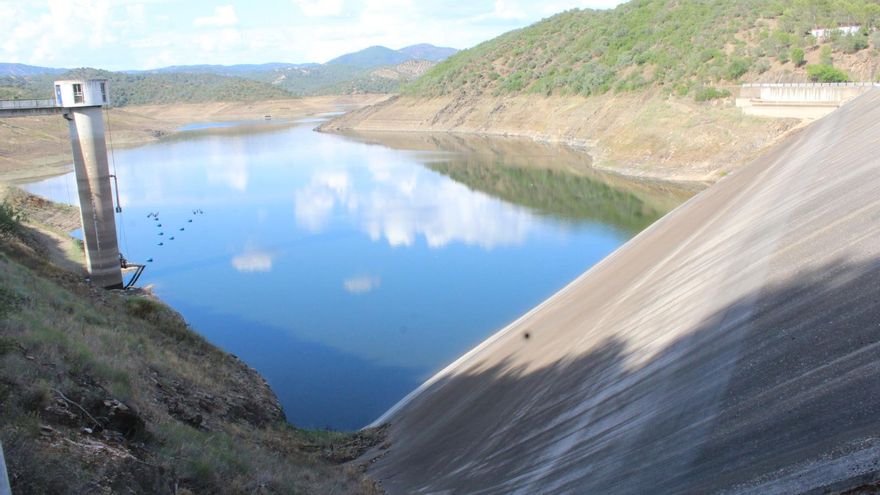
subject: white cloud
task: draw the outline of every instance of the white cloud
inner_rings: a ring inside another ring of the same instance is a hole
[[[294,4],[299,7],[303,14],[307,17],[328,17],[337,16],[341,14],[343,10],[343,0],[293,0]]]
[[[217,27],[232,26],[238,24],[238,19],[233,5],[226,5],[222,6],[219,6],[214,9],[214,16],[209,16],[196,18],[193,22],[193,25],[200,27],[205,27],[210,26]]]
[[[352,294],[358,295],[370,292],[378,288],[381,284],[381,280],[379,277],[367,276],[356,276],[343,281],[343,286],[346,291]]]
[[[269,252],[249,250],[242,254],[232,258],[231,263],[236,270],[243,273],[270,272],[273,265],[273,257]]]
[[[169,0],[46,0],[40,1],[0,0],[0,32],[5,33],[0,43],[0,60],[61,67],[91,66],[113,70],[152,68],[160,64],[226,64],[277,61],[302,62],[321,62],[374,44],[396,48],[420,42],[466,48],[554,13],[575,7],[613,7],[619,0],[550,0],[543,2],[520,0],[473,0],[466,2],[434,2],[407,0],[291,0],[279,6],[241,0],[223,0],[222,5],[205,8],[192,3],[179,4],[174,15],[169,15]],[[248,24],[243,27],[237,13],[247,8]]]
[[[518,5],[516,1],[504,0],[495,0],[493,16],[500,19],[510,20],[513,19],[524,19],[528,17],[527,13]]]

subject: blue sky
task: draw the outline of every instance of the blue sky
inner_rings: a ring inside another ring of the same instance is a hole
[[[611,8],[621,0],[462,0],[440,1],[411,0],[224,0],[220,2],[155,0],[0,0],[0,33],[0,62],[13,62],[56,67],[95,67],[113,70],[154,68],[168,65],[285,62],[324,62],[336,56],[373,45],[383,45],[395,48],[423,42],[458,48],[466,48],[510,30],[525,26],[555,13],[572,8]]]

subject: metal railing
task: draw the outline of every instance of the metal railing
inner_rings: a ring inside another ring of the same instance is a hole
[[[828,87],[880,87],[880,83],[870,82],[845,82],[841,83],[750,83],[744,84],[740,87],[747,88],[805,88]]]
[[[0,100],[0,110],[22,109],[54,108],[58,106],[54,99],[22,99],[20,100]]]

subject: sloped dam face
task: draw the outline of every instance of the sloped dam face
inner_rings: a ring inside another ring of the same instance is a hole
[[[845,489],[874,481],[880,457],[880,91],[874,90],[792,136],[731,177],[726,178],[649,228],[559,293],[451,365],[379,420],[390,423],[390,447],[375,452],[371,470],[391,493],[792,493]]]

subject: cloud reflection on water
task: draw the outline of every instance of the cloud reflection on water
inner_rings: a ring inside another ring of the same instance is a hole
[[[327,228],[336,213],[343,213],[375,242],[383,239],[392,247],[411,247],[421,236],[431,248],[440,248],[456,242],[485,249],[522,243],[533,227],[533,215],[523,209],[500,201],[485,194],[473,191],[461,184],[446,180],[427,170],[388,161],[383,162],[373,161],[367,164],[368,174],[354,174],[350,171],[316,172],[308,183],[294,193],[295,218],[299,226],[313,232],[319,232]]]

